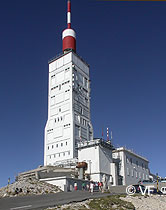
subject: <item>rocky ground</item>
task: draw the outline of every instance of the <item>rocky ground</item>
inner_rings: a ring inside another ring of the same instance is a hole
[[[84,201],[75,203],[67,204],[64,205],[51,208],[47,208],[46,210],[67,210],[65,209],[69,210],[73,209],[74,210],[79,210],[83,208],[89,209],[89,206],[90,200],[88,200]]]
[[[84,202],[73,203],[55,207],[53,208],[48,208],[47,210],[94,210],[141,210],[166,210],[166,196],[163,196],[153,195],[151,196],[126,196],[122,197],[110,196],[106,198],[83,201]],[[126,203],[123,203],[123,201],[126,201]]]
[[[74,203],[64,205],[55,207],[53,208],[48,208],[45,210],[135,210],[135,209],[134,205],[130,202],[126,201],[120,199],[118,195],[116,197],[116,195],[114,196],[109,196],[102,198],[94,199],[90,199],[85,201]]]
[[[133,206],[134,204],[136,210],[166,210],[166,196],[154,195],[150,195],[152,196],[127,196],[124,198],[120,198],[122,199],[129,202],[133,203]]]
[[[7,186],[0,189],[0,197],[7,197],[20,196],[27,195],[38,194],[55,193],[62,191],[57,187],[53,185],[49,184],[45,182],[42,182],[34,178],[24,178],[24,179],[17,181]]]

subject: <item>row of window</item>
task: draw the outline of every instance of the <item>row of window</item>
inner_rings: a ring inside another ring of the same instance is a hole
[[[70,80],[69,80],[65,82],[56,86],[50,89],[52,90],[57,89],[59,86],[59,90],[61,90],[62,86],[70,82]]]
[[[64,70],[67,71],[71,68],[69,67]],[[57,75],[55,74],[50,77],[53,78]]]
[[[142,169],[148,169],[147,165],[146,164],[144,165],[143,163],[139,165],[138,161],[135,162],[135,163],[137,167],[142,166]],[[126,163],[131,164],[131,165],[134,164],[132,158],[129,159],[127,155],[126,157]]]
[[[49,129],[49,130],[46,131],[48,132],[53,131],[53,129]]]
[[[55,119],[55,123],[62,122],[64,119],[64,115],[63,117],[61,116],[56,118]],[[69,124],[65,124],[64,127],[69,126],[70,126],[70,122]]]
[[[131,172],[129,168],[127,168],[127,175],[130,176],[135,177],[140,179],[144,179],[142,180],[146,179],[147,180],[148,179],[148,175],[146,175],[143,173],[135,171],[132,169],[131,168]]]
[[[63,117],[61,116],[56,118],[55,119],[55,123],[62,121],[63,121]]]
[[[70,155],[70,151],[66,152],[57,153],[53,155],[49,155],[49,159],[57,158],[61,157],[68,156]]]
[[[71,90],[69,89],[64,92],[69,92]]]
[[[52,124],[56,123],[54,124],[59,123],[63,123],[64,121],[65,124],[62,126],[66,127],[70,126],[70,123],[66,123],[66,122],[70,121],[70,117],[64,115],[59,117],[58,117],[53,120],[50,120],[49,125],[50,128],[51,128],[55,125]],[[54,130],[52,129],[48,129],[47,132],[50,132]]]
[[[70,126],[70,122],[69,124],[65,124],[64,127],[66,127]]]
[[[48,149],[48,150],[60,147],[63,147],[65,144],[67,147],[68,143],[67,141],[64,143],[62,142],[58,144],[58,143],[54,145],[52,145],[50,146],[49,144]]]

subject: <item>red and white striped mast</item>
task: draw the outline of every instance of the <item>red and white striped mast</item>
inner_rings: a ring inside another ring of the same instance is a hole
[[[64,30],[62,34],[63,51],[65,53],[71,50],[75,52],[76,52],[76,34],[74,30],[72,29],[71,28],[71,2],[72,1],[68,0],[67,5],[67,29]]]
[[[109,128],[107,126],[107,141],[109,141]]]

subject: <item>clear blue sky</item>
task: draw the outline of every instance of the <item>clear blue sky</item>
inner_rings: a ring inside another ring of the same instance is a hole
[[[91,68],[91,115],[95,137],[101,137],[103,127],[106,137],[106,126],[113,130],[113,142],[115,146],[125,146],[148,158],[150,162],[150,168],[153,173],[157,172],[162,176],[166,176],[165,163],[166,133],[166,14],[166,2],[120,2],[85,0],[72,0],[72,26],[77,34],[77,53],[89,63]],[[8,177],[14,178],[17,173],[35,168],[43,163],[43,139],[44,129],[47,118],[48,60],[61,52],[61,31],[66,28],[66,0],[6,0],[1,2],[0,11],[0,101],[0,158],[1,162],[0,173],[0,186],[6,185]]]

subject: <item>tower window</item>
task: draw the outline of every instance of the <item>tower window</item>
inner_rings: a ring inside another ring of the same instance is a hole
[[[126,158],[126,163],[129,163],[129,159],[127,155]]]
[[[138,161],[136,161],[136,164],[138,168]]]
[[[142,169],[144,169],[144,166],[142,162]]]
[[[49,151],[49,147],[48,145],[48,149]]]
[[[63,145],[63,143],[61,143],[61,148]]]
[[[84,85],[87,89],[87,78],[84,78]]]
[[[127,168],[127,174],[129,177],[130,173],[129,168]]]
[[[54,145],[52,145],[52,150],[54,147]]]
[[[58,144],[56,144],[56,147],[58,147]]]
[[[67,141],[66,144],[67,146]]]
[[[65,153],[63,153],[63,156],[65,156]]]

